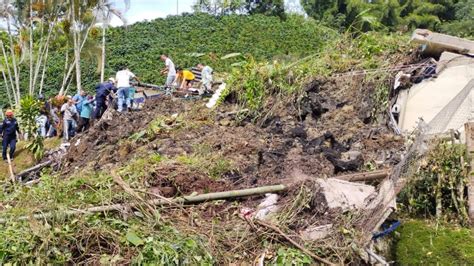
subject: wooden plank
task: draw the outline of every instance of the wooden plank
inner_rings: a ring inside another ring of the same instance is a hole
[[[468,213],[472,223],[474,220],[474,122],[469,122],[465,124],[466,143],[467,151],[467,157],[469,165],[468,176],[469,180],[468,181]]]

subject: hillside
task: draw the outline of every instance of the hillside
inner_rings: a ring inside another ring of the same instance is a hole
[[[189,67],[200,61],[212,65],[217,79],[216,106],[208,106],[209,97],[174,88],[159,88],[143,84],[135,85],[144,96],[144,103],[121,113],[110,107],[100,119],[92,119],[91,127],[69,139],[58,136],[45,140],[37,132],[37,119],[43,104],[34,97],[23,97],[15,114],[20,119],[21,130],[33,136],[32,140],[20,140],[12,164],[4,163],[0,169],[0,264],[11,265],[344,265],[369,265],[391,261],[402,264],[447,263],[474,264],[472,233],[465,228],[469,226],[468,207],[469,146],[460,142],[461,133],[453,130],[436,138],[426,130],[430,127],[420,120],[414,132],[401,132],[397,121],[401,116],[398,96],[408,95],[415,85],[440,82],[442,76],[435,72],[458,62],[434,59],[413,42],[405,31],[394,31],[410,17],[400,15],[396,24],[386,28],[372,19],[400,12],[400,3],[343,1],[328,1],[320,21],[295,15],[279,17],[259,15],[228,15],[186,14],[107,30],[106,76],[114,75],[119,66],[126,65],[146,83],[162,84],[160,54],[168,53],[179,66]],[[57,94],[66,65],[74,56],[68,33],[61,30],[77,30],[66,21],[58,22],[46,70],[46,95]],[[84,89],[92,91],[97,80],[97,50],[101,32],[91,26],[90,41],[85,46],[80,62]],[[33,92],[36,86],[27,84],[28,58],[24,48],[21,67],[22,85]],[[463,58],[466,48],[451,51],[444,35],[441,41],[433,42],[469,63],[472,58]],[[404,6],[433,7],[413,0]],[[424,21],[427,15],[419,10],[413,13],[419,20]],[[340,15],[346,11],[353,17],[342,23]],[[434,33],[416,30],[421,37],[429,38]],[[73,77],[67,93],[72,95],[76,85]],[[439,113],[453,118],[456,113],[440,109]],[[63,98],[55,96],[53,104],[62,104]],[[36,25],[31,34],[45,33]],[[75,19],[74,6],[67,18]],[[88,2],[77,1],[87,11]],[[377,7],[373,10],[359,11],[362,7]],[[327,27],[332,20],[338,30]],[[1,35],[0,39],[8,43],[8,36]],[[457,94],[456,99],[464,101],[463,94]],[[27,36],[18,35],[18,44]],[[86,26],[88,17],[79,22]]]
[[[392,154],[376,167],[383,170],[394,165],[403,149],[403,141],[375,118],[383,112],[383,89],[390,84],[392,76],[385,73],[356,78],[335,78],[332,74],[344,71],[396,64],[407,64],[416,59],[410,52],[404,37],[367,34],[357,39],[345,38],[327,43],[317,56],[284,64],[266,64],[250,60],[230,74],[228,88],[220,106],[214,111],[204,107],[205,100],[191,101],[173,97],[165,97],[147,103],[143,110],[126,114],[112,113],[111,120],[104,119],[95,124],[89,131],[71,140],[71,146],[61,161],[39,174],[40,183],[23,189],[6,185],[11,192],[2,196],[4,225],[0,234],[4,262],[96,264],[172,264],[177,265],[251,263],[257,259],[273,264],[299,263],[306,264],[316,263],[318,258],[335,263],[362,262],[354,248],[362,248],[363,242],[360,233],[367,229],[350,216],[362,218],[365,214],[356,212],[326,211],[315,179],[373,169],[374,162],[383,154]],[[265,199],[264,195],[216,201],[208,201],[198,205],[169,203],[170,199],[240,189],[264,187],[270,185],[285,186],[285,192],[279,194],[278,210],[269,221],[290,234],[311,251],[312,256],[287,243],[280,235],[246,220],[246,210],[256,208]],[[314,226],[325,225],[329,221],[335,223],[330,238],[304,242],[298,233]],[[110,204],[125,204],[117,209],[101,212],[80,211],[96,206],[113,206]],[[149,205],[147,201],[164,199],[163,206]],[[27,217],[43,217],[45,213],[45,223]],[[367,43],[373,50],[368,58]],[[356,158],[348,159],[349,154],[355,154]]]
[[[141,77],[144,82],[158,84],[163,83],[163,76],[159,75],[159,71],[163,68],[163,64],[159,59],[161,53],[169,53],[175,62],[177,66],[188,67],[194,66],[198,62],[204,62],[210,64],[217,73],[229,72],[233,63],[242,62],[247,56],[251,56],[258,60],[271,60],[275,58],[291,60],[318,52],[325,43],[334,39],[338,34],[333,30],[321,25],[316,21],[298,16],[289,16],[285,21],[275,17],[259,15],[248,16],[238,15],[233,15],[218,17],[205,14],[189,14],[182,16],[172,16],[147,22],[136,23],[127,27],[109,28],[107,35],[107,53],[106,76],[115,75],[121,64],[127,64],[134,73]],[[61,84],[64,70],[64,55],[66,51],[64,47],[56,47],[55,51],[51,54],[46,74],[46,92],[48,96],[56,93]],[[84,88],[91,91],[99,80],[98,65],[100,48],[90,48],[84,51],[84,60],[80,62],[84,73],[83,78]],[[232,53],[239,53],[242,55],[226,59],[220,59],[224,56]],[[95,42],[99,42],[100,34],[94,31]],[[74,82],[72,82],[70,91],[74,91]]]

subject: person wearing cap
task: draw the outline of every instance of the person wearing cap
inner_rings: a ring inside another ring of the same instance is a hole
[[[63,104],[61,108],[61,112],[63,113],[63,137],[65,141],[69,141],[70,138],[74,137],[75,133],[75,122],[74,118],[78,115],[77,110],[74,103],[75,103],[73,99],[68,97],[69,98],[67,103]]]
[[[17,133],[21,134],[17,120],[12,116],[14,115],[12,110],[7,110],[5,114],[6,117],[3,122],[0,129],[0,133],[1,133],[3,138],[2,145],[2,154],[3,160],[7,160],[7,151],[8,147],[10,148],[9,155],[11,160],[12,158],[13,160],[16,147],[17,137]]]
[[[117,111],[122,113],[124,104],[126,105],[128,110],[132,109],[131,108],[131,100],[129,91],[131,86],[130,81],[134,79],[138,82],[140,82],[139,78],[133,73],[125,66],[123,66],[120,71],[119,70],[116,74],[117,89],[118,88],[117,92],[118,100],[118,107]]]
[[[94,118],[99,119],[100,119],[107,108],[107,98],[113,91],[114,93],[118,90],[115,87],[115,78],[111,77],[105,82],[101,83],[96,86],[96,99],[95,97],[96,105],[96,109],[94,114]]]

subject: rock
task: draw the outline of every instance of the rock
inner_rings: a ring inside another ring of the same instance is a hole
[[[320,209],[321,205],[330,209],[334,209],[341,208],[343,211],[357,209],[364,209],[372,197],[375,190],[373,186],[334,179],[317,179],[316,182],[319,187],[317,193],[321,193],[323,197],[315,197],[319,199],[323,198],[325,202],[319,202],[313,203],[313,207]]]

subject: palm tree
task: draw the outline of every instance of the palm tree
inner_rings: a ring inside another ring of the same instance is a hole
[[[101,0],[98,5],[96,9],[99,19],[102,25],[102,45],[100,73],[101,73],[100,80],[102,82],[104,82],[106,55],[106,31],[113,17],[119,18],[125,26],[127,23],[127,21],[123,14],[129,9],[130,4],[130,0],[123,0],[124,4],[125,4],[125,8],[124,12],[122,12],[116,8],[113,1],[107,0]]]

